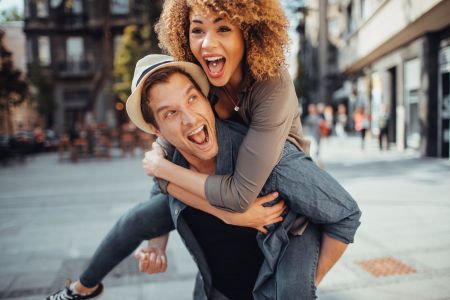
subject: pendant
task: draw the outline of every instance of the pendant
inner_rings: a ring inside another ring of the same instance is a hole
[[[237,113],[238,112],[240,108],[237,106],[235,106],[234,109]]]

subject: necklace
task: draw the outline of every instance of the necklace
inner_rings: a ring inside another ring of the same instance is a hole
[[[227,87],[225,85],[224,90],[227,97],[232,103],[234,106],[234,111],[238,112],[240,108],[238,105],[239,105],[239,100],[234,94],[232,95],[229,91]]]

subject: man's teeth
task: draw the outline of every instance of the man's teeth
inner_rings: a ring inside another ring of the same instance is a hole
[[[201,126],[197,129],[190,133],[189,136],[192,136],[200,132],[204,129],[204,125]]]

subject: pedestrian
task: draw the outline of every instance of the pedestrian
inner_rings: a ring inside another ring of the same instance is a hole
[[[346,106],[342,103],[338,105],[338,109],[337,113],[335,129],[336,135],[341,142],[346,136],[346,131],[345,129],[347,125],[347,119]]]
[[[369,128],[369,117],[365,110],[364,106],[360,106],[355,110],[354,117],[354,122],[355,130],[360,133],[361,139],[361,149],[365,150],[365,145],[367,129]]]
[[[313,102],[308,105],[308,115],[305,117],[304,122],[305,134],[312,138],[311,149],[312,157],[316,160],[320,160],[320,151],[321,139],[323,134],[322,131],[323,131],[322,127],[326,121],[318,114],[317,107]]]
[[[383,107],[378,117],[379,137],[378,135],[379,144],[379,148],[381,152],[383,149],[383,143],[385,143],[385,146],[386,150],[389,150],[389,137],[388,133],[389,123],[389,112],[387,108]]]

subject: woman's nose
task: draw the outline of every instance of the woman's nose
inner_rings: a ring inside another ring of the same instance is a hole
[[[204,50],[208,50],[213,49],[217,47],[217,40],[214,33],[210,32],[206,32],[205,36],[202,43],[202,47]]]

